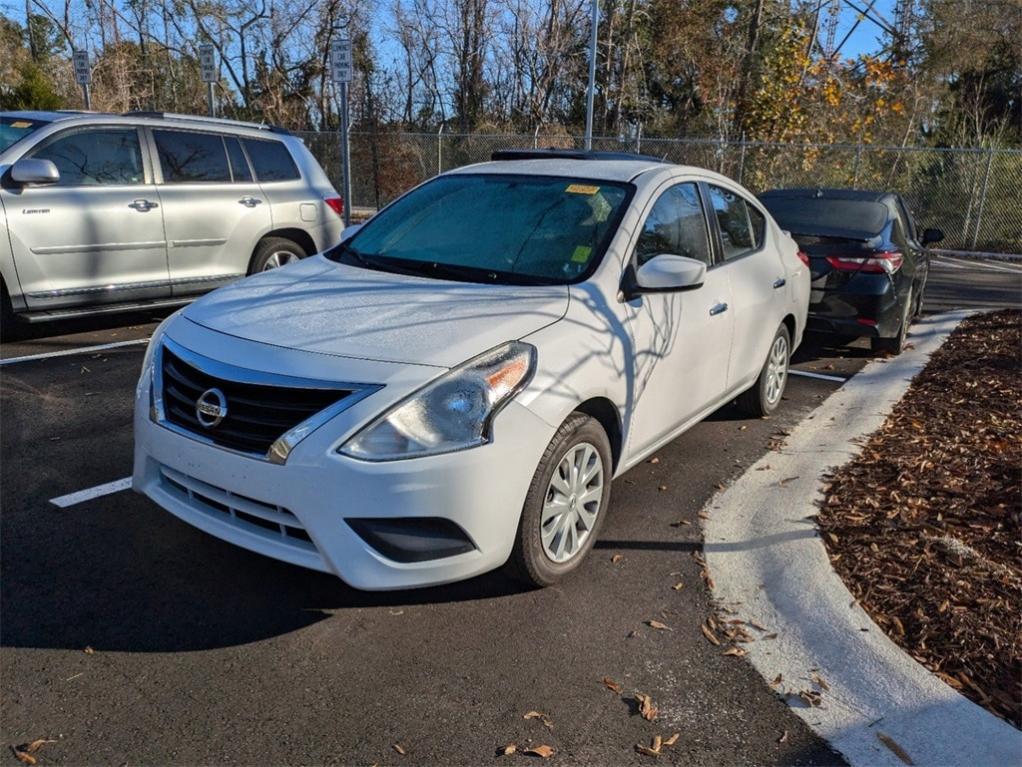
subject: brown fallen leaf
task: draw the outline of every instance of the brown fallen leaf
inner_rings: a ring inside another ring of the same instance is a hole
[[[663,741],[660,735],[655,735],[652,740],[651,746],[651,750],[655,751],[659,753],[661,749]]]
[[[731,646],[724,651],[722,655],[726,656],[730,656],[741,657],[747,654],[747,651],[743,648],[735,646]]]
[[[680,733],[673,733],[670,737],[663,741],[663,746],[671,747],[675,745],[680,737]]]
[[[798,692],[798,697],[800,698],[811,707],[819,707],[822,703],[822,696],[818,691],[810,690],[802,690]]]
[[[667,490],[667,486],[663,484],[662,484],[658,486],[658,490],[662,492]]]
[[[394,751],[401,755],[405,755],[406,751],[404,747],[399,743],[393,743],[392,747]]]
[[[717,646],[719,646],[721,643],[719,639],[709,627],[705,622],[701,627],[701,631],[708,641]]]
[[[512,743],[504,746],[498,750],[498,755],[509,756],[514,754],[517,750],[517,745]]]
[[[783,682],[783,675],[779,673],[772,682],[771,682],[769,686],[774,689],[780,686]]]
[[[682,582],[678,582],[671,587],[673,590],[678,591],[682,590],[684,587],[684,583]]]
[[[671,523],[672,528],[673,527],[688,526],[692,523],[688,520],[679,520],[679,521]]]
[[[545,726],[549,729],[553,730],[553,722],[547,714],[535,711],[530,711],[525,714],[523,718],[527,720],[536,719],[540,719]]]
[[[655,630],[664,630],[670,631],[674,630],[662,622],[655,620],[649,620],[645,623]]]
[[[616,564],[622,560],[623,560],[624,556],[620,554],[616,554],[611,557],[611,562],[612,564]]]
[[[771,633],[762,637],[763,640],[772,640],[777,638],[778,634],[776,633]]]
[[[654,457],[650,459],[649,459],[648,463],[653,464],[658,464],[660,461],[659,457]]]
[[[544,759],[550,758],[555,752],[551,746],[543,744],[523,750],[521,753],[532,756],[537,756]]]
[[[85,654],[89,654],[90,655],[95,653],[94,649],[90,646],[86,646],[83,651]]]
[[[22,750],[19,747],[11,745],[12,751],[17,759],[22,762],[29,765],[34,765],[38,762],[37,758],[30,753]]]
[[[640,715],[647,721],[653,721],[658,713],[658,709],[650,696],[640,693],[636,693],[634,698],[638,705]]]
[[[906,751],[895,741],[889,736],[881,732],[876,732],[877,739],[884,745],[904,763],[908,765],[914,765],[914,762]]]
[[[782,744],[788,741],[788,731],[784,730],[781,736],[778,738],[777,743]]]
[[[811,680],[824,691],[829,691],[830,688],[827,682],[817,673],[813,673],[811,676]]]
[[[623,687],[618,683],[609,677],[605,676],[602,681],[605,687],[610,690],[616,694],[621,694]]]
[[[635,749],[638,753],[656,758],[660,756],[660,751],[655,751],[648,747],[640,744],[636,744]]]

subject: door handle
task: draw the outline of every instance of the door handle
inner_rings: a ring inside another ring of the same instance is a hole
[[[715,316],[727,311],[728,309],[728,303],[722,302],[717,304],[710,308],[709,313],[710,316]]]
[[[239,203],[246,206],[246,207],[253,208],[259,204],[261,204],[262,200],[257,198],[251,197],[245,197],[238,200]]]
[[[774,289],[778,289],[786,285],[786,281],[784,277],[779,277],[774,281],[773,286]]]
[[[138,199],[130,203],[128,207],[130,207],[140,212],[146,212],[152,209],[159,207],[158,203],[143,199]]]

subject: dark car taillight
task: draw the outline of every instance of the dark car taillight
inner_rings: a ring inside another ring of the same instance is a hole
[[[342,197],[333,197],[331,198],[325,198],[324,201],[338,216],[343,216],[344,210],[344,202]]]
[[[797,256],[808,268],[810,265],[810,259],[809,254],[802,250],[800,248],[797,252]]]
[[[865,256],[835,255],[826,255],[826,260],[831,267],[839,271],[893,274],[901,268],[904,258],[900,252],[882,251]]]

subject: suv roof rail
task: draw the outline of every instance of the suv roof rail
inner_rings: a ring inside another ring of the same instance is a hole
[[[135,110],[121,114],[127,117],[142,117],[172,120],[182,120],[239,126],[272,132],[285,135],[291,135],[290,131],[279,126],[265,123],[259,123],[222,118],[159,111]]]
[[[564,149],[552,147],[532,149],[509,149],[497,150],[491,153],[491,161],[505,161],[535,159],[604,160],[637,160],[661,163],[668,162],[661,158],[629,152]]]

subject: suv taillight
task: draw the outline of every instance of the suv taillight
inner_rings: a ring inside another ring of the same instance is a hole
[[[343,216],[344,210],[344,202],[342,197],[332,197],[330,198],[325,198],[324,201],[338,216]]]
[[[892,274],[898,271],[903,263],[903,255],[899,252],[881,251],[866,257],[858,257],[842,255],[831,255],[826,257],[827,262],[835,269],[839,271],[845,271],[871,273],[883,273]]]

